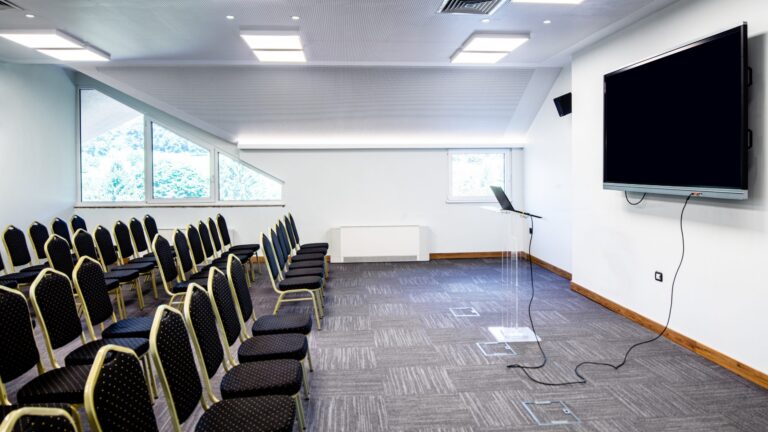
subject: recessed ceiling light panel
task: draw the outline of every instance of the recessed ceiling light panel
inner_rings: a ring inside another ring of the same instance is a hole
[[[302,50],[303,48],[300,36],[298,32],[272,31],[264,31],[242,30],[241,36],[252,50]]]
[[[304,63],[307,61],[303,50],[252,50],[260,62],[290,63]]]
[[[530,36],[526,34],[489,34],[477,33],[472,35],[462,49],[463,51],[472,52],[511,52],[529,40]]]
[[[13,41],[26,47],[36,49],[40,48],[51,49],[72,49],[83,48],[83,44],[70,36],[57,30],[14,30],[12,31],[0,31],[0,37]]]
[[[508,55],[506,52],[475,52],[459,51],[452,57],[451,62],[455,64],[495,64]]]
[[[36,51],[62,61],[81,62],[105,62],[110,60],[109,54],[102,52],[91,47],[87,47],[82,49],[39,49]]]
[[[581,4],[584,0],[512,0],[513,3],[529,3],[550,4]]]

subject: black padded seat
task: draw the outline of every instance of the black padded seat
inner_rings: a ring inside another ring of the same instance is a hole
[[[237,253],[240,253],[237,251],[250,251],[248,250],[255,252],[259,250],[261,245],[257,244],[242,244],[240,245],[236,245],[231,247],[227,250]]]
[[[105,284],[108,291],[110,291],[119,287],[121,282],[117,279],[105,279]]]
[[[35,271],[25,271],[25,270],[20,272],[7,274],[7,275],[0,276],[0,279],[5,279],[14,281],[18,284],[31,284],[36,278],[39,272]]]
[[[301,255],[293,256],[291,259],[292,262],[313,261],[320,260],[324,260],[326,255],[322,254],[304,254],[306,255]]]
[[[274,334],[280,334],[293,333],[307,335],[312,331],[312,317],[308,314],[284,314],[282,315],[266,315],[258,318],[252,327],[252,332],[253,336],[258,336]]]
[[[300,248],[302,249],[298,250],[297,255],[319,254],[323,255],[327,255],[327,249],[323,248]]]
[[[50,370],[34,378],[20,389],[17,394],[17,399],[20,404],[53,403],[83,404],[84,398],[84,389],[91,367],[90,365],[83,365],[79,366],[67,367]]]
[[[302,277],[310,276],[323,277],[325,273],[324,269],[321,267],[309,267],[307,268],[292,269],[284,274],[285,278],[289,278]]]
[[[128,338],[148,338],[151,330],[153,320],[153,316],[147,316],[145,317],[140,317],[124,319],[117,322],[109,326],[101,334],[102,339]]]
[[[295,277],[286,279],[278,283],[278,289],[282,291],[288,291],[298,289],[318,289],[322,287],[323,280],[322,277],[310,276],[305,276],[301,277]]]
[[[173,294],[184,293],[186,292],[188,288],[192,283],[196,283],[204,287],[207,285],[207,279],[198,278],[200,279],[192,279],[185,281],[181,281],[176,283],[171,287],[171,291]]]
[[[119,267],[120,270],[136,270],[140,273],[147,273],[155,268],[155,261],[142,261],[140,262],[135,262],[124,265]]]
[[[294,426],[295,414],[295,402],[290,396],[262,396],[260,397],[232,399],[221,401],[215,404],[201,416],[195,427],[195,432],[218,432],[222,431],[233,432],[291,432]]]
[[[323,248],[327,249],[329,248],[329,244],[324,242],[315,242],[317,243],[312,243],[302,244],[299,246],[303,249],[304,248]]]
[[[8,288],[15,288],[19,285],[18,284],[16,280],[5,276],[0,276],[0,285],[4,286]]]
[[[140,263],[151,263],[156,266],[156,260],[154,256],[143,256],[141,257],[132,259],[128,261],[125,265]]]
[[[99,350],[104,346],[111,344],[128,348],[134,351],[139,357],[145,354],[149,349],[149,340],[141,338],[118,338],[114,339],[102,339],[90,342],[76,349],[66,356],[65,361],[66,366],[81,365],[92,365]]]
[[[271,335],[255,336],[247,340],[241,344],[238,350],[238,358],[241,363],[255,362],[267,360],[292,359],[300,361],[307,356],[308,344],[306,336],[302,334],[280,334],[278,335]]]
[[[46,264],[42,264],[29,266],[22,269],[21,271],[24,272],[40,272],[45,269],[49,267],[47,263]]]
[[[263,362],[243,363],[227,372],[222,379],[220,387],[222,397],[226,399],[272,395],[293,395],[299,393],[302,383],[302,372],[301,365],[298,361],[284,360],[272,360]]]
[[[122,283],[133,281],[139,277],[139,270],[127,270],[120,268],[122,269],[110,271],[105,273],[104,277],[110,279],[116,279]]]
[[[307,261],[291,262],[288,267],[289,271],[294,269],[315,268],[324,268],[324,261],[318,260],[310,260],[312,261]]]

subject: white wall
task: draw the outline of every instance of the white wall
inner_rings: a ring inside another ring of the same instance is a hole
[[[61,69],[55,66],[17,65],[0,62],[0,152],[2,156],[2,180],[0,184],[0,195],[4,203],[0,208],[0,223],[3,229],[8,225],[12,224],[25,231],[35,219],[48,226],[53,217],[70,217],[75,200],[76,181],[75,120],[75,88],[68,75]],[[4,256],[5,265],[10,269],[9,260]]]
[[[480,252],[501,250],[509,239],[505,235],[514,227],[519,230],[521,222],[483,209],[484,204],[447,204],[447,150],[315,150],[310,151],[243,151],[240,156],[243,160],[284,180],[285,207],[183,208],[76,209],[92,227],[99,223],[111,228],[115,220],[152,214],[161,228],[179,227],[220,212],[226,216],[237,243],[258,242],[258,234],[273,224],[276,218],[288,211],[293,212],[303,241],[332,241],[331,228],[347,225],[387,225],[408,224],[423,225],[429,228],[430,252]],[[514,201],[522,195],[521,150],[514,150],[512,159],[513,183],[512,197]]]
[[[552,99],[571,91],[571,71],[569,66],[562,70],[540,109],[528,133],[526,147],[524,151],[524,169],[525,205],[527,211],[544,217],[535,221],[534,239],[531,254],[566,271],[571,271],[571,211],[572,201],[571,178],[571,137],[572,129],[571,116],[559,117]]]
[[[678,219],[684,198],[649,197],[637,208],[628,206],[620,192],[602,190],[602,77],[606,73],[645,58],[749,21],[750,27],[750,62],[754,70],[755,84],[750,90],[750,127],[755,131],[755,146],[750,152],[750,198],[746,203],[692,199],[685,216],[686,256],[676,289],[671,328],[761,371],[768,372],[768,340],[764,336],[768,323],[765,307],[768,302],[768,216],[766,209],[766,119],[766,34],[768,23],[765,0],[697,0],[679,2],[575,56],[572,67],[574,103],[573,126],[573,243],[572,268],[575,282],[658,322],[666,321],[670,284],[681,253]],[[664,271],[665,281],[662,285],[653,280],[654,270]]]

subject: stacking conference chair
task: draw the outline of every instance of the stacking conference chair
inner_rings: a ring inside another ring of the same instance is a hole
[[[191,282],[182,280],[177,266],[177,262],[173,255],[170,243],[162,236],[156,235],[152,244],[152,249],[158,265],[164,290],[170,298],[169,305],[173,306],[175,302],[182,303],[187,290]],[[206,283],[201,278],[200,283]]]
[[[265,256],[267,271],[274,291],[279,295],[273,312],[275,316],[283,303],[291,302],[308,301],[312,301],[318,331],[322,329],[320,320],[323,316],[321,289],[323,285],[323,281],[322,277],[311,277],[311,279],[305,279],[310,277],[296,277],[284,280],[281,268],[278,264],[278,257],[276,252],[266,235],[262,233],[261,237],[262,241],[262,250]]]
[[[230,349],[238,340],[244,331],[238,318],[235,305],[226,275],[218,269],[211,269],[208,284],[208,295],[213,306],[217,322],[224,337],[226,358],[225,369],[231,368],[240,363],[254,362],[279,359],[292,359],[302,362],[306,360],[310,370],[312,370],[311,358],[309,354],[307,338],[301,334],[277,334],[256,336],[245,339],[240,345],[237,352],[238,360],[233,359]],[[309,398],[309,388],[307,382],[305,370],[302,366],[303,373],[305,397]]]
[[[91,430],[95,432],[131,432],[136,431],[159,432],[156,418],[153,411],[151,389],[144,380],[139,359],[134,351],[115,345],[106,345],[98,351],[88,377],[85,389],[85,407]]]
[[[312,329],[312,320],[310,314],[292,314],[255,316],[244,267],[235,258],[230,257],[228,261],[227,272],[231,290],[243,331],[241,341],[249,337],[246,332],[246,323],[253,320],[252,331],[253,336],[276,334],[297,333],[308,336]]]
[[[249,284],[255,276],[253,273],[253,265],[251,260],[254,256],[255,250],[238,249],[225,251],[223,248],[222,242],[216,225],[213,219],[209,217],[208,222],[208,229],[213,245],[215,253],[220,257],[226,258],[230,255],[235,255],[243,265],[247,265],[250,271],[248,272]]]
[[[173,432],[181,432],[181,424],[188,420],[200,403],[206,411],[200,418],[195,428],[199,432],[218,431],[239,432],[264,430],[288,432],[292,430],[296,415],[296,404],[289,396],[265,396],[231,399],[217,401],[206,398],[200,380],[208,380],[208,375],[204,372],[201,376],[196,368],[194,355],[186,325],[181,313],[163,304],[156,313],[150,340],[151,352],[166,398]]]
[[[48,266],[45,264],[34,265],[26,239],[24,232],[10,224],[3,233],[3,241],[7,255],[10,260],[11,272],[38,272]]]
[[[29,226],[28,234],[33,246],[33,249],[38,263],[43,263],[46,259],[44,246],[50,235],[46,226],[36,221]]]
[[[51,229],[52,233],[57,235],[64,239],[71,248],[72,244],[71,234],[67,223],[63,220],[57,217],[51,222]]]
[[[136,257],[146,257],[148,258],[153,256],[150,249],[152,238],[148,239],[143,223],[134,217],[129,220],[129,228]]]
[[[251,244],[233,245],[231,239],[228,228],[226,220],[223,215],[217,213],[216,220],[216,224],[225,250],[230,250],[234,251],[239,250],[251,250],[255,252],[259,250],[260,246],[259,244]]]
[[[145,280],[149,280],[153,288],[154,297],[157,298],[154,276],[155,261],[135,261],[124,264],[120,264],[120,258],[116,252],[115,246],[112,240],[112,236],[108,230],[99,224],[93,234],[93,238],[96,244],[97,252],[100,261],[105,272],[113,270],[133,270],[138,271],[141,276],[144,276]]]
[[[80,337],[82,345],[69,353],[64,359],[67,366],[92,364],[99,349],[108,344],[118,345],[132,350],[141,358],[148,383],[152,378],[147,355],[149,348],[149,341],[145,338],[122,338],[98,339],[94,338],[89,342],[87,341],[73,296],[73,288],[69,277],[53,269],[46,269],[38,277],[30,289],[30,298],[41,329],[51,365],[56,368],[60,367],[53,350],[63,347]]]
[[[4,384],[15,380],[36,367],[39,375],[24,384],[15,394],[19,405],[57,403],[79,405],[83,404],[83,391],[90,366],[81,365],[56,368],[46,371],[37,348],[28,304],[23,294],[15,290],[0,286],[0,346],[4,347],[0,352],[0,390],[0,399],[5,405],[9,404]]]
[[[76,295],[82,300],[83,312],[86,323],[86,327],[92,340],[97,339],[93,328],[98,325],[101,330],[102,339],[125,338],[148,338],[152,323],[152,317],[134,317],[117,320],[112,303],[107,293],[106,282],[102,268],[100,263],[88,257],[83,257],[78,262],[75,268],[73,277]],[[111,319],[111,324],[105,328],[105,324]]]
[[[312,253],[310,249],[305,249],[303,248],[300,250],[308,253],[298,253],[291,255],[293,251],[290,244],[285,226],[282,221],[278,221],[275,228],[278,236],[279,244],[288,255],[290,263],[297,263],[309,261],[318,262],[316,261],[322,262],[322,266],[325,271],[326,277],[328,273],[328,267],[326,261],[326,257],[324,253]]]
[[[190,224],[187,228],[186,236],[196,272],[202,271],[206,267],[226,268],[226,258],[222,259],[220,258],[209,261],[203,243],[202,237],[197,228]]]
[[[291,359],[278,359],[236,364],[228,368],[221,380],[220,389],[222,398],[226,400],[236,398],[271,395],[286,395],[294,399],[301,429],[305,429],[305,421],[302,404],[299,395],[303,379],[302,367],[299,361]],[[217,401],[210,381],[224,363],[225,357],[224,349],[219,335],[216,316],[208,294],[200,285],[193,284],[189,287],[184,303],[184,314],[202,373],[208,377],[203,382],[210,400]]]
[[[325,255],[327,255],[328,248],[323,246],[310,246],[300,247],[297,241],[295,236],[295,232],[288,216],[284,216],[283,220],[284,226],[287,236],[293,254],[306,254],[319,253]]]
[[[72,232],[76,232],[77,230],[82,229],[83,231],[87,231],[87,226],[85,220],[80,216],[75,214],[71,217],[70,221],[70,225],[72,230]]]
[[[150,243],[154,240],[155,236],[159,234],[159,230],[156,223],[155,219],[150,215],[146,214],[143,219],[144,225],[144,230],[148,239]]]
[[[277,233],[273,230],[271,234],[273,240],[273,244],[279,257],[279,263],[283,273],[284,278],[288,278],[308,276],[318,276],[326,278],[328,274],[328,265],[325,259],[325,255],[321,253],[310,253],[301,255],[291,256],[291,250],[285,231],[277,225]]]
[[[288,213],[288,219],[290,220],[294,235],[295,240],[299,248],[305,248],[303,247],[312,248],[317,247],[324,248],[327,250],[329,246],[327,242],[321,242],[302,244],[300,241],[298,232],[295,221],[291,213]]]
[[[174,229],[173,236],[174,250],[176,257],[181,279],[182,281],[200,279],[207,281],[207,270],[209,266],[204,265],[199,269],[193,258],[189,246],[189,241],[185,234],[178,229]],[[208,282],[203,282],[200,284],[204,284]]]
[[[117,221],[113,228],[114,237],[117,243],[117,248],[119,257],[118,261],[123,265],[128,265],[143,266],[141,273],[150,281],[154,298],[158,299],[158,294],[155,277],[156,259],[152,256],[146,256],[142,257],[137,254],[134,248],[134,240],[129,227],[121,221]],[[149,263],[151,267],[146,266]]]
[[[55,408],[51,406],[16,407],[5,417],[0,425],[0,432],[77,432],[79,421],[76,421],[69,410],[62,408]]]
[[[221,249],[214,248],[214,243],[213,236],[211,232],[203,221],[198,221],[198,232],[200,236],[203,249],[206,258],[206,262],[211,263],[223,270],[226,266],[227,255],[235,254],[241,262],[244,263],[250,262],[250,258],[254,255],[252,253],[244,252],[225,252],[220,255]]]
[[[25,271],[14,273],[6,273],[4,264],[1,255],[0,258],[0,269],[4,274],[0,275],[0,284],[9,288],[16,288],[23,285],[28,285],[32,283],[39,273],[39,271],[35,271],[25,272]]]

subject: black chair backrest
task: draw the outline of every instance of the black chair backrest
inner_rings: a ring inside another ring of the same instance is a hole
[[[141,221],[136,218],[131,218],[129,222],[129,227],[133,240],[137,254],[144,254],[149,251],[149,246],[147,242],[146,235]]]
[[[192,253],[192,257],[195,264],[199,264],[205,261],[206,257],[200,233],[198,231],[194,226],[190,224],[187,228],[187,233],[188,243]]]
[[[293,250],[297,247],[297,242],[295,236],[295,235],[292,224],[288,216],[284,217],[285,226],[287,231],[288,237],[288,239]]]
[[[268,239],[266,234],[262,234],[262,249],[265,256],[268,261],[268,267],[270,271],[270,275],[272,279],[276,281],[279,276],[279,270],[277,258],[275,255],[272,245],[272,242]]]
[[[114,226],[113,230],[115,239],[117,243],[120,256],[123,259],[130,259],[134,254],[134,250],[131,237],[131,233],[129,227],[121,221],[117,221]]]
[[[98,252],[105,266],[109,267],[118,262],[118,258],[112,238],[112,236],[107,228],[99,225],[94,232],[94,237],[98,248]]]
[[[231,246],[231,239],[229,234],[227,225],[226,220],[223,215],[217,213],[216,220],[218,226],[222,241],[224,246]]]
[[[219,235],[218,228],[215,222],[212,218],[208,218],[207,222],[210,235],[213,241],[213,245],[216,251],[222,251],[222,244],[221,239]]]
[[[78,256],[79,257],[86,256],[90,257],[94,259],[98,259],[98,254],[97,250],[96,245],[92,236],[88,233],[82,229],[78,229],[75,233],[73,239],[73,243]]]
[[[46,259],[45,249],[44,247],[45,243],[50,236],[49,231],[46,226],[36,221],[31,224],[29,230],[29,234],[38,259],[42,260]]]
[[[158,266],[160,268],[161,276],[166,283],[173,284],[179,274],[176,265],[176,261],[173,256],[173,252],[170,244],[164,237],[157,235],[154,240],[153,245],[153,249]]]
[[[222,323],[228,346],[232,346],[237,340],[242,331],[235,304],[231,292],[228,279],[226,275],[216,268],[212,268],[209,275],[208,289],[212,292],[214,303]]]
[[[73,419],[70,411],[61,408],[34,406],[27,406],[25,407],[6,407],[6,410],[13,409],[4,417],[2,431],[15,432],[77,432],[77,427]]]
[[[105,346],[99,351],[86,384],[87,392],[91,396],[86,402],[86,408],[92,420],[96,421],[101,431],[141,431],[154,432],[159,431],[149,392],[138,357],[134,353],[112,346]]]
[[[230,256],[228,260],[227,273],[228,278],[236,296],[241,315],[246,323],[251,317],[253,313],[253,305],[250,294],[248,284],[244,267],[240,261],[234,256]]]
[[[69,277],[49,268],[42,271],[30,289],[30,297],[42,328],[47,332],[52,349],[60,348],[81,336],[82,332],[82,326],[74,299],[72,286]]]
[[[11,262],[14,267],[23,266],[31,264],[32,260],[26,240],[26,238],[23,231],[12,225],[3,232],[3,239]]]
[[[51,222],[51,228],[53,233],[63,238],[68,244],[71,248],[71,236],[68,225],[65,221],[57,217]]]
[[[281,271],[285,268],[288,258],[288,254],[286,250],[282,246],[279,240],[278,234],[272,229],[270,232],[272,244],[274,248],[277,255],[278,264]]]
[[[76,232],[79,229],[83,229],[81,230],[87,231],[87,226],[85,221],[81,216],[74,214],[76,215],[73,215],[70,221],[71,229],[72,227],[72,232]]]
[[[203,390],[195,363],[194,356],[186,326],[183,318],[180,313],[166,306],[161,306],[157,311],[150,338],[152,342],[153,354],[157,360],[159,372],[165,376],[164,385],[165,395],[170,408],[175,411],[176,415],[181,423],[188,419],[195,410],[202,395]]]
[[[181,272],[185,274],[191,271],[194,267],[194,266],[185,234],[181,230],[175,229],[173,235],[174,246],[176,253],[176,255],[181,267]]]
[[[289,252],[293,249],[291,246],[287,235],[285,226],[282,221],[278,221],[277,227],[279,239],[284,250]]]
[[[148,237],[148,241],[151,243],[159,232],[155,219],[150,215],[148,214],[144,216],[144,226],[146,233]]]
[[[297,244],[300,244],[300,241],[298,232],[295,221],[292,215],[292,214],[289,213],[288,216],[291,222],[292,228],[293,226],[294,236]]]
[[[206,257],[211,258],[215,258],[213,245],[211,240],[211,236],[209,231],[205,223],[199,220],[198,227],[198,231],[200,235],[202,244],[205,252]]]
[[[19,377],[37,365],[40,361],[29,313],[29,307],[23,294],[16,290],[0,287],[0,346],[4,348],[0,350],[0,376],[3,382],[9,382]]]
[[[199,346],[205,368],[205,372],[209,378],[213,377],[222,365],[224,357],[224,353],[221,340],[218,333],[215,313],[207,293],[203,288],[194,284],[185,297],[184,311]]]
[[[114,312],[113,306],[108,293],[103,270],[99,263],[86,257],[84,257],[79,260],[74,272],[74,279],[75,287],[84,306],[86,316],[92,326],[100,324],[106,321],[112,317]]]
[[[74,268],[74,264],[69,245],[64,239],[53,233],[44,246],[50,267],[71,277]]]

